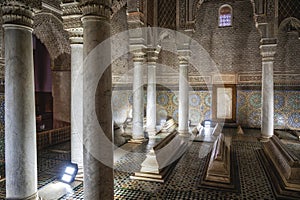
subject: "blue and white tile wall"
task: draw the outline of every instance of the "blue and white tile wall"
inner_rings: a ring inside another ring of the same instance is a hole
[[[193,124],[197,124],[205,119],[211,119],[211,91],[192,91],[189,95],[189,118]],[[166,119],[172,117],[177,123],[178,119],[178,91],[157,91],[157,123],[159,123],[161,119]],[[114,91],[112,97],[113,116],[115,123],[119,124],[125,121],[126,117],[130,115],[130,109],[132,109],[132,92],[128,90],[122,91]],[[146,109],[146,94],[145,96],[145,111]]]
[[[276,90],[274,94],[274,129],[300,129],[300,91],[294,91]],[[239,124],[246,127],[255,128],[260,128],[261,124],[261,91],[243,90],[239,90],[237,93],[237,119]]]

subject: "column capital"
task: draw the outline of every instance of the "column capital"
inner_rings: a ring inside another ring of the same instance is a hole
[[[83,44],[83,28],[81,27],[77,27],[79,28],[72,28],[67,30],[69,34],[70,43],[73,44]]]
[[[140,43],[138,44],[131,44],[129,45],[129,49],[133,57],[133,62],[144,62],[146,58],[146,55],[147,51],[146,46]]]
[[[6,1],[1,5],[2,13],[3,24],[13,24],[27,27],[32,28],[33,26],[34,11],[33,8],[20,1]]]
[[[145,53],[142,51],[138,51],[140,52],[133,52],[133,62],[145,62],[146,56],[145,58]]]
[[[111,12],[112,12],[111,7],[111,1],[109,0],[103,0],[100,2],[96,2],[93,0],[82,0],[81,7],[83,15],[83,19],[88,16],[92,16],[96,17],[101,18],[108,21],[110,20]]]
[[[277,42],[275,38],[268,38],[266,39],[262,39],[261,42],[260,48],[260,52],[262,56],[262,60],[263,62],[267,62],[270,61],[270,62],[274,61],[275,53],[276,55],[277,46]]]
[[[63,12],[63,16],[62,16],[64,28],[69,33],[69,37],[71,44],[82,44],[83,42],[83,28],[81,19],[82,15],[82,10],[79,2],[73,2],[69,3],[65,3],[61,4],[61,7]]]
[[[154,63],[154,64],[156,63],[158,59],[158,55],[160,51],[160,48],[147,48],[147,61],[150,65],[150,63]]]
[[[189,50],[178,50],[178,55],[179,63],[180,65],[185,64],[186,66],[189,62],[189,59],[191,55],[191,51]]]

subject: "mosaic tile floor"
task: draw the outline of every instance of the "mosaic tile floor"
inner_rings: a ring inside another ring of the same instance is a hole
[[[129,153],[119,159],[115,164],[115,190],[114,199],[139,200],[145,199],[154,200],[168,200],[172,199],[176,200],[209,199],[239,199],[244,200],[253,199],[275,199],[271,185],[255,152],[257,149],[261,149],[261,145],[254,136],[259,135],[259,130],[245,130],[245,135],[235,135],[236,130],[231,128],[223,131],[226,135],[233,135],[232,142],[232,150],[235,156],[235,161],[238,165],[239,189],[235,192],[217,189],[206,188],[201,185],[201,178],[203,175],[205,166],[212,143],[206,142],[192,142],[187,151],[177,163],[166,183],[160,183],[132,180],[128,177],[140,169],[140,164],[144,159],[149,148],[146,144],[141,145],[135,148]],[[40,152],[38,156],[39,188],[54,180],[60,170],[70,159],[70,143],[66,143]],[[81,183],[71,194],[63,196],[60,200],[75,199],[83,199],[83,187]],[[4,199],[4,192],[5,185],[3,181],[0,185],[0,199]]]
[[[115,199],[124,199],[128,200],[145,199],[154,200],[158,199],[165,200],[174,199],[178,200],[189,199],[275,199],[271,186],[262,167],[254,151],[261,148],[261,144],[254,139],[249,141],[247,134],[244,142],[241,138],[241,136],[233,138],[232,144],[233,150],[236,155],[236,161],[239,167],[238,172],[240,179],[240,192],[231,192],[218,189],[209,189],[201,186],[201,179],[212,143],[198,142],[193,142],[187,151],[179,161],[168,179],[166,183],[160,183],[132,180],[128,177],[134,172],[140,170],[140,163],[144,160],[147,149],[147,145],[142,145],[135,149],[134,153],[128,154],[121,158],[115,165]],[[83,193],[82,186],[78,186],[72,196],[66,196],[60,199],[83,199]],[[235,129],[227,129],[226,134],[235,131]]]
[[[38,189],[42,187],[56,179],[57,179],[59,172],[61,172],[63,167],[70,161],[70,143],[68,142],[69,143],[60,144],[44,150],[39,151],[38,154]],[[5,181],[1,182],[0,183],[0,199],[5,199]]]

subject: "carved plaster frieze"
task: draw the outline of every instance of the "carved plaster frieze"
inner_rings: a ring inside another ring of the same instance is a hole
[[[300,74],[284,73],[277,71],[275,71],[274,74],[274,83],[279,84],[300,84]],[[248,84],[259,83],[260,85],[262,78],[262,73],[261,71],[257,71],[257,72],[246,73],[242,73],[238,74],[237,83],[238,84]]]
[[[261,71],[260,73],[248,74],[239,74],[238,77],[238,82],[239,84],[244,83],[260,83],[262,78]]]
[[[189,81],[192,85],[199,84],[211,84],[212,82],[212,77],[210,76],[193,76],[189,75]]]
[[[275,83],[288,84],[300,84],[300,74],[289,74],[275,73],[274,76],[274,81]]]
[[[212,78],[213,85],[214,84],[236,84],[237,82],[236,74],[214,74]]]

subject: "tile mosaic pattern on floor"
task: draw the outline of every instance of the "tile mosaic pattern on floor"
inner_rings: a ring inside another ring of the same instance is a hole
[[[238,165],[238,170],[240,186],[240,191],[234,192],[217,189],[201,187],[201,180],[211,147],[214,143],[200,142],[192,142],[188,150],[181,158],[176,165],[166,183],[159,183],[135,180],[131,180],[130,176],[135,172],[140,170],[140,163],[144,160],[149,149],[149,145],[143,144],[136,148],[131,152],[122,157],[119,161],[115,163],[115,181],[115,190],[114,199],[128,199],[126,200],[145,199],[153,200],[160,199],[172,199],[176,200],[185,199],[241,199],[245,200],[252,199],[275,199],[275,197],[268,179],[257,157],[255,150],[263,148],[258,141],[246,139],[250,136],[244,136],[245,140],[241,139],[244,137],[233,137],[232,146],[232,150],[236,156],[236,161]],[[39,188],[55,179],[59,171],[70,159],[70,152],[65,150],[70,148],[70,143],[67,143],[62,146],[50,148],[39,153],[38,163],[39,179]],[[83,184],[73,189],[73,192],[61,198],[62,200],[79,199],[83,199]],[[0,198],[4,199],[5,191],[0,190]],[[4,182],[1,182],[1,188],[5,188]]]
[[[70,142],[69,142],[61,144],[57,145],[56,145],[44,150],[40,150],[38,153],[38,189],[39,189],[44,186],[58,178],[59,175],[62,170],[70,160],[71,155],[70,154]],[[0,199],[5,199],[5,181],[4,181],[0,183]]]
[[[142,145],[134,151],[135,155],[130,153],[126,155],[119,161],[115,164],[115,199],[147,199],[151,200],[158,199],[173,199],[177,200],[186,199],[251,199],[275,199],[271,186],[261,165],[256,156],[255,151],[257,149],[261,149],[261,144],[258,142],[251,142],[247,141],[233,140],[232,143],[232,149],[236,156],[236,161],[238,165],[238,172],[240,179],[240,192],[233,192],[215,189],[201,187],[200,180],[203,175],[205,166],[209,152],[212,143],[198,142],[193,142],[188,150],[179,161],[168,179],[165,183],[160,183],[132,180],[128,177],[140,169],[140,163],[145,159],[146,145]],[[83,199],[82,187],[71,196],[62,198],[63,199]]]

